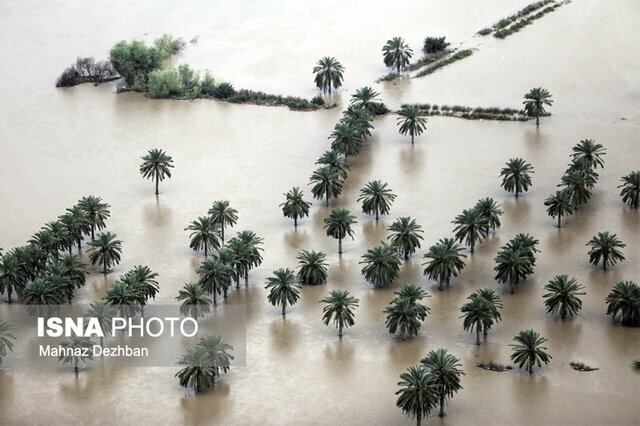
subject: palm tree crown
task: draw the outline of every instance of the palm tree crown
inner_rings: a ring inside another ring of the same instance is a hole
[[[163,181],[166,177],[171,178],[171,171],[170,169],[174,167],[172,157],[166,154],[163,150],[155,148],[147,152],[149,153],[142,157],[143,162],[140,166],[140,172],[143,178],[155,180],[155,193],[158,194],[158,189],[159,181]]]
[[[629,281],[622,281],[615,284],[612,290],[606,297],[607,309],[607,315],[611,315],[614,320],[619,317],[624,325],[635,327],[640,327],[640,287],[635,282]]]
[[[390,225],[388,229],[391,233],[390,237],[392,244],[397,246],[406,260],[411,255],[417,251],[421,246],[420,240],[424,240],[421,234],[423,232],[422,227],[416,223],[415,219],[408,217],[400,217]]]
[[[342,182],[337,172],[329,166],[323,166],[314,171],[310,179],[310,184],[314,184],[311,190],[314,198],[322,200],[324,197],[327,207],[329,204],[329,199],[338,197],[342,191]]]
[[[19,258],[13,254],[7,253],[0,258],[0,294],[6,291],[8,296],[8,302],[12,303],[12,295],[15,291],[20,296],[23,292],[27,283],[27,276],[25,273]]]
[[[209,298],[205,289],[198,283],[189,282],[184,285],[183,289],[179,290],[178,296],[176,298],[177,301],[182,301],[180,308],[180,314],[185,317],[187,316],[195,318],[196,320],[204,316],[210,312],[209,306],[212,302],[211,298]]]
[[[196,220],[192,221],[187,228],[183,229],[186,231],[191,231],[189,238],[191,239],[190,246],[193,250],[198,251],[203,249],[205,257],[206,257],[209,251],[220,248],[220,233],[221,229],[220,225],[213,220],[210,216],[201,216]]]
[[[601,158],[606,155],[605,151],[606,149],[600,144],[595,143],[592,139],[586,139],[580,141],[577,145],[572,148],[573,153],[571,156],[575,159],[583,158],[586,159],[592,168],[604,167],[604,160]]]
[[[545,305],[548,313],[554,313],[559,312],[563,320],[568,315],[575,316],[582,307],[582,301],[578,296],[586,294],[580,291],[585,288],[578,283],[575,278],[569,278],[568,275],[556,275],[544,288],[549,292],[543,295]]]
[[[322,299],[319,303],[325,303],[326,305],[323,309],[323,321],[326,326],[332,319],[339,331],[339,336],[342,336],[343,332],[343,328],[354,326],[354,314],[353,309],[358,306],[359,300],[351,296],[348,291],[339,289],[331,291],[329,296]]]
[[[548,364],[552,358],[546,351],[546,347],[542,346],[548,339],[541,337],[540,334],[531,329],[520,332],[513,340],[517,342],[517,344],[509,344],[513,349],[513,353],[511,354],[511,358],[515,363],[519,365],[519,368],[526,367],[531,375],[533,371],[533,366],[537,364],[539,368],[542,362]]]
[[[503,178],[501,186],[508,192],[515,192],[515,196],[518,197],[520,192],[526,192],[532,184],[530,175],[533,173],[533,166],[521,158],[515,158],[509,160],[501,171],[500,176]]]
[[[489,229],[488,220],[479,210],[473,209],[466,209],[451,222],[456,225],[454,229],[455,239],[462,243],[463,241],[470,246],[470,252],[473,253],[476,241],[480,241],[488,235]]]
[[[104,229],[106,226],[105,221],[110,215],[110,210],[109,212],[110,204],[104,203],[100,197],[92,196],[84,196],[77,204],[86,214],[90,225],[92,241],[95,237],[95,231]]]
[[[215,374],[213,366],[208,361],[208,354],[206,349],[197,345],[188,350],[186,354],[181,357],[177,364],[186,366],[175,374],[179,380],[180,386],[193,388],[196,392],[200,392],[210,388],[213,385]]]
[[[467,299],[471,300],[463,305],[460,310],[463,315],[459,318],[464,318],[463,323],[463,327],[465,331],[469,330],[473,331],[475,328],[476,334],[476,341],[477,345],[481,345],[480,338],[480,331],[490,329],[493,324],[493,309],[491,303],[482,297],[478,297],[473,295]]]
[[[285,217],[294,218],[294,226],[297,227],[297,222],[298,218],[305,217],[309,215],[310,202],[304,201],[303,196],[303,192],[297,186],[285,194],[286,199],[285,203],[281,204],[282,210]]]
[[[438,403],[438,395],[436,390],[436,386],[432,381],[427,369],[423,364],[410,366],[406,372],[400,375],[401,381],[397,383],[400,388],[395,394],[399,396],[396,402],[397,406],[402,409],[403,413],[417,420],[417,426],[420,426],[422,419],[427,417],[431,411]]]
[[[333,57],[324,57],[318,61],[317,65],[313,68],[313,72],[315,75],[315,82],[317,87],[323,91],[331,92],[332,87],[336,89],[342,85],[344,68],[339,61],[338,61]]]
[[[366,280],[378,287],[386,286],[392,283],[396,278],[401,262],[397,249],[393,244],[381,242],[381,245],[368,250],[362,257],[362,261],[358,263],[366,265],[362,269],[362,273]]]
[[[318,285],[324,283],[327,278],[327,268],[328,264],[326,260],[326,253],[321,252],[302,250],[297,257],[299,266],[298,275],[300,282],[304,284]]]
[[[203,262],[201,266],[196,271],[199,276],[199,283],[205,291],[212,294],[213,304],[217,304],[217,296],[223,293],[226,295],[227,290],[231,285],[232,275],[233,271],[231,266],[216,257],[211,257]]]
[[[367,182],[364,188],[361,189],[360,196],[357,201],[362,201],[362,208],[364,213],[369,214],[375,214],[376,220],[378,220],[380,214],[388,214],[391,206],[396,197],[392,192],[387,183],[383,183],[378,180]]]
[[[339,177],[343,180],[347,178],[347,173],[350,169],[346,162],[346,159],[342,153],[336,150],[329,150],[324,152],[322,156],[315,163],[325,166],[329,166],[333,171],[337,173]]]
[[[629,205],[629,207],[633,208],[637,210],[640,206],[640,170],[631,172],[621,178],[622,184],[617,187],[622,189],[620,195],[622,198],[623,202]]]
[[[214,202],[208,213],[216,224],[220,225],[221,229],[221,238],[224,243],[224,233],[225,227],[229,226],[233,226],[237,223],[238,219],[238,214],[237,210],[231,207],[229,201],[225,200],[220,200]]]
[[[543,88],[539,87],[531,89],[529,93],[525,94],[523,103],[525,111],[530,117],[536,117],[536,123],[538,126],[540,116],[546,115],[547,113],[544,107],[552,105],[553,101],[549,92]]]
[[[354,123],[347,121],[341,121],[335,125],[334,129],[328,138],[332,140],[331,145],[331,149],[340,152],[346,157],[356,155],[358,154],[362,146],[363,138],[362,128]]]
[[[362,107],[370,113],[373,114],[378,103],[377,98],[380,94],[367,85],[357,90],[352,96],[351,105]]]
[[[415,105],[403,105],[401,109],[398,113],[399,115],[398,119],[399,131],[401,135],[410,135],[412,145],[414,142],[414,137],[423,133],[426,128],[427,118],[420,116],[420,109]]]
[[[116,239],[116,235],[110,232],[100,233],[95,240],[89,242],[90,250],[90,260],[93,265],[100,263],[103,265],[103,273],[106,274],[108,268],[119,263],[121,258],[122,248],[122,242]]]
[[[569,215],[574,213],[573,203],[569,192],[565,190],[560,191],[556,191],[555,194],[550,196],[545,200],[544,205],[547,206],[547,214],[553,218],[558,217],[558,227],[561,227],[561,218],[564,216]]]
[[[440,239],[438,243],[430,247],[428,252],[424,255],[424,259],[430,259],[422,265],[428,265],[422,273],[430,279],[439,281],[439,290],[444,290],[444,284],[449,284],[451,277],[455,277],[464,268],[465,264],[463,259],[467,256],[461,252],[464,249],[451,238]]]
[[[501,226],[500,217],[504,212],[500,209],[500,205],[495,202],[492,198],[485,198],[478,201],[475,206],[474,209],[480,212],[481,215],[486,219],[488,227],[495,230]]]
[[[280,305],[282,306],[282,315],[285,315],[287,305],[292,306],[297,303],[300,296],[300,290],[299,280],[296,274],[288,268],[284,269],[281,268],[273,271],[273,276],[267,278],[267,284],[264,288],[271,290],[267,298],[270,303],[275,306]]]
[[[619,261],[623,261],[625,258],[620,249],[625,247],[626,245],[619,240],[616,234],[611,234],[607,231],[603,232],[598,232],[597,236],[594,236],[586,245],[591,247],[589,253],[590,263],[596,266],[602,261],[604,270],[606,270],[609,263],[610,264],[614,265]]]
[[[401,68],[406,67],[409,63],[409,61],[413,54],[413,52],[401,37],[395,37],[385,43],[382,49],[383,53],[384,64],[390,68],[396,68],[398,73],[400,73]]]

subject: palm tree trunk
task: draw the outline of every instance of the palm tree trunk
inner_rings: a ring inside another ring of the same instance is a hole
[[[282,315],[285,316],[286,314],[286,302],[287,301],[283,300],[282,309]]]
[[[70,256],[72,254],[72,250],[73,244],[70,244],[68,248],[68,252]]]
[[[606,270],[607,270],[607,258],[603,256],[603,269]]]
[[[476,327],[477,346],[481,344],[480,339],[480,327]]]
[[[91,234],[92,242],[95,238],[95,234],[94,229],[95,227],[93,223],[91,226]]]
[[[420,408],[417,413],[416,420],[417,418],[417,426],[421,426],[422,416],[422,412]]]
[[[338,253],[341,254],[342,254],[342,238],[339,238],[339,249]]]
[[[539,123],[539,115],[540,114],[536,113],[536,124],[538,127]]]
[[[510,293],[513,294],[514,294],[514,287],[515,285],[513,281],[510,281]]]
[[[8,288],[8,303],[11,304],[12,302],[12,295],[13,291],[12,288]]]
[[[222,245],[224,245],[224,225],[221,225],[221,233]]]
[[[519,190],[516,186],[515,197],[518,197],[519,195]]]
[[[103,273],[106,274],[107,274],[107,263],[105,258],[103,261]]]
[[[440,411],[439,416],[442,417],[445,415],[444,411],[445,395],[443,391],[440,396]]]
[[[471,238],[470,243],[470,253],[474,253],[475,238]]]
[[[529,374],[532,374],[533,372],[533,363],[529,364],[528,371],[529,369]]]
[[[326,194],[325,199],[326,197],[326,206],[329,206],[329,193],[327,190]]]
[[[212,295],[213,305],[216,305],[217,303],[217,298],[216,291],[212,291]]]
[[[444,280],[440,280],[439,286],[438,289],[439,290],[441,291],[444,290]]]
[[[558,218],[558,225],[557,225],[559,229],[561,226],[561,216],[559,213]]]
[[[294,219],[294,227],[298,228],[297,227],[297,216],[295,216]]]
[[[81,239],[78,239],[77,242],[78,247],[78,251],[82,250],[81,249]]]
[[[204,253],[206,259],[207,256],[207,251],[208,253],[207,248],[207,244],[205,244],[204,247]]]
[[[77,358],[74,357],[74,366],[75,374],[77,375],[79,371]]]
[[[411,137],[411,142],[413,146],[414,143],[414,135],[412,132]]]
[[[236,289],[239,289],[240,275],[241,274],[237,274],[236,279]]]
[[[159,184],[159,180],[157,176],[156,175],[155,182],[155,194],[158,195],[159,193],[159,187],[158,189]]]
[[[341,323],[339,325],[339,337],[342,337],[343,335],[343,327]]]
[[[100,346],[103,347],[104,347],[103,341],[104,339],[104,337],[100,337]]]
[[[483,327],[483,335],[486,336],[488,335],[488,330],[485,324]]]
[[[380,220],[379,219],[379,212],[377,206],[375,210],[376,216],[376,221]]]

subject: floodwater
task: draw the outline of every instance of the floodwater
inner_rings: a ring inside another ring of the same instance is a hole
[[[0,423],[87,423],[412,424],[395,405],[398,375],[432,349],[444,347],[461,359],[465,373],[461,390],[447,407],[448,417],[428,419],[429,424],[639,424],[640,377],[630,366],[640,355],[639,330],[620,326],[606,316],[604,298],[615,282],[640,278],[640,222],[638,214],[621,203],[618,193],[619,177],[639,167],[640,87],[637,26],[640,4],[633,0],[575,0],[503,41],[472,34],[529,3],[522,0],[389,2],[281,2],[112,2],[88,7],[72,2],[48,3],[11,0],[0,5],[0,94],[0,244],[5,249],[24,243],[33,232],[87,194],[99,195],[112,205],[108,228],[123,240],[123,262],[106,277],[92,269],[87,286],[77,294],[78,304],[100,299],[118,276],[137,264],[146,264],[160,274],[161,291],[156,303],[172,303],[183,283],[194,280],[201,257],[189,250],[185,226],[218,199],[228,199],[241,215],[235,230],[252,229],[265,239],[265,263],[251,274],[248,287],[232,292],[226,303],[247,305],[247,366],[234,368],[210,391],[199,396],[182,390],[174,376],[177,368],[87,368],[76,378],[69,368],[0,370]],[[314,95],[311,70],[319,56],[334,55],[346,66],[344,89],[335,97],[341,108],[305,113],[276,108],[202,101],[155,101],[134,93],[116,95],[112,85],[55,89],[55,77],[78,56],[107,57],[109,47],[120,39],[152,39],[166,32],[189,39],[197,33],[201,39],[173,60],[212,70],[215,76],[241,87],[308,97]],[[305,188],[316,159],[329,145],[327,138],[351,92],[369,83],[392,109],[405,102],[517,107],[530,87],[544,86],[554,95],[553,117],[543,119],[541,125],[433,118],[414,146],[398,134],[394,115],[376,119],[374,134],[355,159],[343,195],[331,205],[350,208],[357,216],[354,241],[345,240],[343,256],[337,256],[337,243],[323,234],[322,221],[329,211],[318,201],[297,229],[281,213],[282,193],[295,185]],[[440,238],[452,235],[452,217],[487,195],[502,203],[503,227],[480,245],[462,273],[445,292],[422,276],[422,253]],[[439,35],[479,50],[471,57],[423,78],[373,85],[373,80],[386,73],[379,51],[386,38],[402,34],[417,52],[425,35]],[[560,180],[573,145],[588,137],[607,146],[606,164],[590,203],[557,229],[542,203]],[[386,237],[386,228],[396,216],[412,216],[425,228],[423,249],[403,266],[396,282],[389,289],[374,289],[360,276],[360,255]],[[263,281],[275,268],[296,266],[295,255],[302,249],[326,250],[330,257],[328,284],[303,288],[301,301],[282,318],[279,309],[267,304]],[[404,342],[385,331],[383,310],[403,282],[418,282],[433,295],[427,302],[432,311],[418,337]],[[493,260],[499,247],[520,231],[538,237],[541,251],[533,277],[519,285],[514,295],[493,279]],[[531,376],[518,369],[496,374],[474,367],[480,361],[508,362],[512,336],[531,327],[549,339],[547,347],[554,360]],[[482,286],[496,289],[504,299],[503,319],[479,347],[473,334],[463,332],[458,310],[470,293]],[[574,275],[587,289],[583,309],[576,318],[563,321],[543,311],[543,285],[556,274]],[[339,340],[335,329],[322,325],[319,299],[335,288],[344,288],[360,299],[355,325]],[[614,231],[626,244],[626,260],[606,272],[589,265],[585,244],[597,231]],[[398,195],[391,214],[377,222],[361,213],[356,199],[360,188],[372,179],[383,179]],[[152,147],[164,148],[175,160],[174,178],[162,183],[159,198],[138,173],[139,157]],[[523,157],[535,166],[533,188],[518,200],[500,189],[498,172],[510,157]],[[567,365],[575,359],[601,369],[590,373],[575,372]]]

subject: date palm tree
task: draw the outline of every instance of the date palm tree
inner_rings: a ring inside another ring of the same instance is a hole
[[[390,225],[388,229],[392,233],[389,237],[392,243],[398,247],[405,260],[419,249],[421,246],[420,240],[424,240],[421,234],[423,231],[421,226],[417,224],[415,220],[410,217],[400,217]]]
[[[66,268],[58,260],[48,266],[45,276],[46,280],[50,282],[55,289],[71,304],[74,296],[76,287],[74,282],[66,274]]]
[[[403,105],[400,111],[398,112],[399,116],[397,120],[399,126],[399,133],[403,135],[411,135],[411,143],[414,144],[414,137],[422,134],[426,129],[427,118],[421,116],[420,109],[415,105]]]
[[[138,313],[141,296],[133,278],[125,275],[120,277],[106,293],[104,300],[116,309],[119,313],[119,315],[126,317],[133,317]]]
[[[531,176],[534,173],[533,166],[521,158],[514,158],[509,160],[501,171],[500,175],[503,179],[501,185],[507,192],[515,192],[515,196],[518,197],[519,193],[528,191],[529,187],[532,185]]]
[[[84,196],[77,204],[80,208],[86,212],[90,227],[92,240],[95,240],[95,232],[96,230],[100,231],[106,227],[105,221],[110,215],[110,210],[109,212],[110,205],[103,202],[101,197],[91,196]]]
[[[624,203],[628,204],[630,208],[638,209],[640,205],[640,170],[629,173],[621,178],[622,184],[617,187],[622,189],[620,195]]]
[[[217,295],[225,293],[231,285],[233,271],[231,266],[228,265],[215,256],[204,261],[196,271],[199,276],[199,283],[206,292],[212,295],[213,305],[217,304]]]
[[[80,337],[76,335],[72,335],[68,340],[61,342],[61,346],[69,351],[58,356],[58,361],[62,361],[63,365],[68,364],[73,364],[75,374],[79,374],[79,363],[88,364],[88,361],[93,361],[93,353],[92,351],[93,343],[89,337]]]
[[[375,180],[367,183],[360,191],[360,196],[357,200],[358,202],[362,201],[362,209],[365,214],[374,214],[375,212],[376,221],[379,220],[379,214],[388,214],[391,206],[396,197],[386,183],[383,183],[379,180]]]
[[[440,408],[439,416],[444,416],[444,406],[446,398],[452,398],[455,393],[462,389],[461,382],[461,376],[465,374],[461,368],[460,360],[445,349],[441,348],[436,350],[431,350],[426,357],[421,360],[421,364],[425,367],[428,373],[429,382],[435,386],[435,392],[439,400]]]
[[[239,264],[242,261],[237,256],[235,251],[228,247],[224,247],[216,251],[217,252],[212,256],[228,268],[229,276],[229,280],[227,285],[222,286],[222,291],[225,299],[227,296],[227,294],[232,282],[239,280],[239,271],[241,268]]]
[[[465,264],[464,260],[467,256],[461,252],[464,249],[451,238],[440,239],[438,243],[430,247],[428,252],[424,255],[424,259],[430,259],[422,265],[427,265],[423,273],[427,278],[439,281],[439,290],[444,290],[444,284],[449,285],[451,277],[456,277],[460,271],[464,268]]]
[[[250,260],[250,264],[249,268],[245,272],[245,282],[249,281],[248,280],[248,274],[250,270],[261,265],[263,260],[261,253],[264,249],[260,246],[263,244],[263,238],[256,235],[254,231],[249,230],[245,230],[237,233],[236,238],[237,238],[247,245],[249,249],[248,254],[248,259]]]
[[[586,139],[580,141],[577,145],[572,148],[573,154],[570,156],[575,159],[586,159],[592,168],[604,167],[604,161],[602,158],[605,154],[606,149],[600,144],[595,143],[592,139]]]
[[[112,318],[117,315],[117,311],[115,307],[106,301],[95,301],[90,304],[84,316],[88,318],[95,318],[97,321],[104,335],[109,335],[112,331]],[[104,337],[100,336],[100,346],[104,347]]]
[[[500,205],[495,202],[492,198],[488,197],[480,200],[475,205],[474,209],[480,212],[480,213],[486,220],[489,228],[495,230],[501,226],[500,217],[504,212],[500,209]]]
[[[424,298],[429,298],[430,296],[427,291],[423,289],[418,285],[411,283],[406,283],[397,291],[393,293],[399,296],[395,300],[400,298],[404,298],[414,303],[416,303]],[[429,308],[425,306],[424,309],[424,316],[430,312]]]
[[[147,152],[149,153],[142,157],[143,162],[140,166],[140,172],[143,178],[155,181],[155,193],[158,194],[159,181],[163,181],[166,177],[171,178],[171,171],[170,169],[174,167],[172,157],[168,155],[161,149],[155,148]]]
[[[561,220],[563,216],[569,215],[574,213],[574,209],[572,200],[569,192],[565,190],[560,191],[556,191],[555,194],[550,196],[545,200],[544,205],[547,206],[547,214],[553,218],[557,216],[558,220],[557,228],[561,228]]]
[[[341,121],[335,125],[334,129],[328,138],[331,139],[331,149],[341,153],[346,157],[356,155],[358,154],[362,146],[363,139],[362,128],[353,124],[353,123],[346,121]]]
[[[536,117],[536,125],[539,125],[539,117],[547,114],[544,106],[551,106],[553,102],[552,97],[548,90],[540,87],[531,89],[528,93],[524,95],[524,109],[528,116],[532,117]]]
[[[373,114],[377,105],[375,105],[380,103],[377,98],[380,94],[367,85],[357,90],[352,96],[351,105],[362,107],[370,113]]]
[[[273,276],[267,278],[267,284],[264,288],[270,290],[267,300],[274,306],[282,305],[282,315],[286,315],[286,309],[287,305],[292,306],[297,303],[300,296],[300,290],[299,280],[295,273],[288,268],[285,269],[281,268],[273,271]]]
[[[491,310],[492,323],[501,321],[501,315],[499,310],[503,308],[502,299],[493,289],[484,288],[477,290],[468,297],[468,299],[477,298],[482,298],[488,302],[489,302]],[[486,336],[488,333],[488,328],[483,327],[483,334]]]
[[[310,179],[310,184],[314,185],[311,190],[314,198],[321,200],[324,198],[327,206],[329,205],[329,198],[336,198],[342,193],[342,182],[337,172],[328,166],[323,166],[314,171]]]
[[[513,348],[513,352],[511,355],[511,360],[518,364],[519,368],[526,367],[531,375],[533,372],[533,366],[537,364],[541,368],[541,362],[548,364],[552,358],[546,351],[546,347],[542,346],[548,339],[541,337],[539,333],[531,329],[522,331],[512,339],[518,343],[508,345]]]
[[[188,349],[186,354],[179,359],[178,364],[185,367],[178,371],[175,376],[179,379],[180,386],[186,388],[191,387],[197,392],[201,392],[208,389],[213,385],[215,378],[215,374],[213,366],[208,361],[208,355],[206,349],[197,345],[192,348]]]
[[[11,333],[15,328],[4,320],[0,319],[0,367],[2,364],[2,360],[7,354],[7,350],[13,351],[13,343],[10,339],[16,340],[16,337]]]
[[[353,216],[349,210],[342,208],[336,208],[331,211],[329,217],[325,218],[324,221],[327,235],[339,240],[339,248],[338,253],[342,254],[342,240],[347,236],[353,237],[354,232],[350,226],[356,223],[355,216]]]
[[[95,265],[99,263],[103,265],[103,273],[106,274],[109,267],[116,265],[120,262],[122,250],[121,241],[116,239],[116,235],[110,232],[98,234],[97,239],[90,242],[89,257],[92,264]]]
[[[205,335],[200,338],[196,346],[203,348],[206,351],[208,364],[212,367],[213,373],[212,382],[215,383],[215,378],[220,376],[221,372],[226,373],[230,370],[230,363],[235,357],[228,352],[233,351],[233,346],[224,341],[221,336],[215,335]]]
[[[46,254],[48,259],[56,259],[59,253],[59,242],[52,232],[47,229],[42,229],[34,234],[28,242],[30,245],[38,247],[42,252]]]
[[[301,283],[306,284],[317,285],[326,282],[327,278],[327,268],[328,264],[326,260],[326,253],[321,252],[302,250],[296,258],[298,261],[299,268],[298,273],[298,277]]]
[[[234,259],[233,263],[234,273],[236,281],[236,288],[239,288],[239,281],[242,276],[247,276],[248,272],[251,268],[253,266],[252,247],[244,241],[236,237],[234,237],[228,241],[228,248],[233,254]]]
[[[381,242],[381,245],[374,247],[366,252],[359,263],[365,265],[361,271],[366,280],[372,283],[376,287],[382,287],[390,285],[394,281],[397,276],[401,261],[396,247],[389,243]]]
[[[64,304],[64,293],[48,277],[36,278],[24,291],[23,296],[24,300],[31,315],[48,316],[58,310],[58,305]]]
[[[54,238],[57,251],[63,251],[68,250],[71,254],[71,250],[75,241],[74,236],[70,233],[68,228],[63,222],[59,221],[53,221],[46,223],[42,230],[48,231],[52,234]],[[56,252],[56,258],[59,253]]]
[[[155,300],[155,296],[159,291],[159,285],[157,279],[159,273],[153,272],[147,265],[138,265],[125,274],[132,278],[135,283],[136,288],[141,297],[140,302],[141,308],[144,313],[144,307],[147,301],[151,298]]]
[[[27,284],[27,278],[19,258],[11,253],[5,253],[0,259],[0,294],[6,291],[8,296],[8,303],[12,303],[12,296],[15,291],[19,296],[21,296]]]
[[[363,141],[366,137],[371,136],[371,129],[373,129],[373,114],[362,106],[358,105],[349,105],[343,113],[343,117],[339,121],[339,123],[345,124],[355,129],[356,135]]]
[[[574,209],[578,208],[579,206],[588,202],[591,197],[591,191],[589,190],[587,176],[583,170],[573,170],[566,173],[561,177],[561,183],[557,186],[563,187],[568,194],[572,202]]]
[[[177,301],[182,301],[180,308],[180,314],[185,317],[189,316],[197,320],[210,312],[209,306],[212,302],[212,301],[207,294],[206,290],[198,283],[189,282],[184,285],[176,298]]]
[[[578,296],[587,294],[581,291],[585,288],[579,284],[575,278],[569,278],[568,275],[557,275],[544,287],[549,292],[543,295],[545,305],[548,313],[554,313],[559,312],[562,319],[566,319],[567,313],[571,316],[577,315],[578,311],[582,308],[582,301]]]
[[[409,64],[409,61],[413,54],[413,52],[401,37],[394,37],[386,42],[382,49],[384,62],[387,67],[397,69],[397,73],[399,74],[401,69]]]
[[[387,315],[385,325],[391,334],[395,334],[399,330],[402,340],[417,334],[421,327],[421,322],[423,319],[424,310],[419,307],[417,303],[412,301],[408,298],[398,297],[391,302],[383,311]]]
[[[16,247],[6,254],[14,255],[18,260],[19,267],[26,279],[32,281],[40,275],[46,268],[49,261],[49,256],[39,246],[30,244],[29,245]]]
[[[359,299],[352,297],[347,290],[336,289],[331,291],[328,297],[323,298],[319,303],[325,303],[326,305],[323,309],[323,321],[326,326],[332,319],[338,331],[339,338],[343,336],[343,328],[354,326],[354,314],[353,309],[358,306]]]
[[[347,173],[351,168],[347,165],[345,156],[340,152],[336,150],[329,150],[325,151],[315,164],[317,164],[325,166],[329,166],[332,170],[336,172],[341,179],[346,179],[348,174]]]
[[[460,310],[463,315],[459,318],[463,318],[463,327],[465,331],[471,330],[476,332],[476,344],[481,345],[480,336],[481,331],[490,329],[493,324],[493,310],[491,304],[485,299],[481,297],[469,297],[469,301],[462,306]]]
[[[589,250],[590,263],[596,266],[602,261],[604,270],[606,270],[608,264],[614,265],[619,261],[626,260],[620,249],[625,247],[626,245],[619,240],[616,234],[611,234],[607,231],[604,232],[598,232],[597,236],[594,236],[586,245],[591,247],[590,252]]]
[[[344,68],[340,62],[333,57],[324,57],[318,61],[317,65],[313,68],[313,72],[315,75],[315,85],[324,92],[327,91],[331,93],[332,87],[336,89],[342,86]]]
[[[456,225],[454,229],[455,240],[461,243],[464,241],[470,248],[470,252],[474,254],[475,243],[480,241],[488,235],[489,227],[487,219],[483,216],[481,212],[475,209],[465,209],[462,213],[456,217],[452,223]]]
[[[229,201],[225,200],[220,200],[214,202],[208,213],[216,224],[220,225],[221,231],[221,237],[223,244],[225,240],[224,237],[224,231],[227,226],[233,226],[237,223],[238,219],[238,214],[237,210],[231,207]]]
[[[410,366],[406,372],[400,375],[401,381],[397,383],[400,388],[395,394],[399,396],[396,402],[396,404],[404,413],[412,418],[416,417],[417,426],[421,426],[422,419],[427,417],[433,408],[437,406],[439,397],[437,392],[436,385],[429,374],[427,369],[423,364]]]
[[[300,191],[299,187],[293,187],[290,191],[285,194],[286,199],[285,203],[280,204],[285,217],[292,218],[294,219],[294,227],[297,227],[297,222],[298,218],[305,217],[309,215],[310,202],[304,201],[303,196],[303,191]]]
[[[569,164],[564,174],[568,175],[572,172],[577,171],[581,171],[584,175],[584,186],[588,189],[593,189],[598,181],[599,175],[595,171],[591,163],[588,159],[583,157],[573,158]]]
[[[89,234],[91,229],[90,221],[86,212],[76,205],[66,210],[68,212],[58,218],[64,224],[71,236],[74,242],[77,244],[78,250],[80,250],[83,236]]]
[[[183,229],[186,231],[191,231],[190,237],[190,248],[196,251],[203,249],[205,257],[206,258],[209,251],[220,248],[221,228],[219,224],[215,222],[210,216],[201,216],[196,220],[192,221],[187,228]]]
[[[615,284],[612,290],[606,297],[607,309],[607,315],[611,315],[614,320],[620,319],[624,325],[635,327],[640,327],[640,287],[635,282],[629,281],[622,281]]]
[[[513,294],[515,290],[515,285],[522,280],[526,279],[527,276],[533,273],[533,270],[530,257],[522,249],[510,247],[503,247],[495,259],[496,265],[494,269],[496,273],[495,279],[502,283],[509,283],[510,291]]]

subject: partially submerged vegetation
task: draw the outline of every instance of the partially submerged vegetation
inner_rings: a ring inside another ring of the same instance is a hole
[[[577,362],[573,361],[569,364],[574,370],[579,371],[584,371],[586,372],[598,370],[600,368],[597,368],[589,366],[582,362]]]
[[[534,22],[533,21],[542,17],[546,14],[553,11],[559,7],[570,2],[570,0],[566,0],[559,2],[552,0],[542,0],[528,5],[514,14],[508,17],[502,19],[490,27],[481,30],[476,33],[483,36],[493,33],[494,37],[502,39],[517,32],[524,27]]]
[[[436,115],[460,118],[471,120],[477,120],[481,119],[505,121],[527,121],[529,119],[524,110],[519,110],[512,108],[486,107],[472,107],[457,105],[450,106],[446,105],[440,106],[436,104],[423,103],[421,104],[402,104],[402,108],[413,106],[419,109],[422,115]]]
[[[69,87],[84,83],[90,82],[96,84],[111,81],[120,78],[119,76],[109,61],[97,61],[92,57],[82,58],[78,57],[75,63],[66,68],[56,81],[56,87]]]
[[[415,77],[420,77],[431,74],[438,69],[460,60],[470,56],[474,53],[472,49],[463,49],[465,50],[458,51],[448,56],[441,58],[431,65],[427,67],[418,73]]]
[[[511,370],[513,367],[509,365],[502,364],[493,362],[494,361],[491,361],[487,362],[482,362],[478,364],[476,366],[485,370],[488,370],[496,372],[501,372]]]

